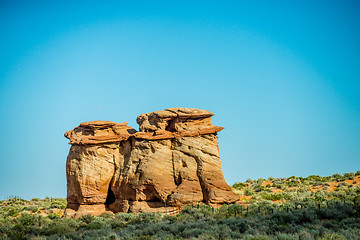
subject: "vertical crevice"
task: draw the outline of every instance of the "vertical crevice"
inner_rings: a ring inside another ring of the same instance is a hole
[[[174,182],[176,186],[178,186],[182,183],[182,179],[181,174],[178,174],[177,178],[175,175],[174,178]]]
[[[171,139],[171,145],[170,149],[172,154],[172,158],[173,176],[175,185],[179,186],[178,185],[177,182],[176,169],[175,165],[174,152],[174,139]]]
[[[178,186],[182,183],[182,178],[180,168],[181,170],[181,166],[180,163],[176,163],[175,160],[174,152],[175,151],[176,138],[172,139],[171,140],[171,149],[172,155],[173,177],[175,185]],[[182,159],[182,166],[184,166],[184,162]]]
[[[129,171],[132,163],[131,160],[131,156],[134,146],[134,138],[130,137],[129,140],[125,141],[122,142],[119,151],[120,149],[120,154],[122,154],[124,159],[122,166],[122,168],[119,174],[119,178],[121,179],[121,185],[128,180],[127,177]]]
[[[208,203],[209,199],[209,192],[204,181],[203,172],[203,163],[200,157],[197,156],[193,156],[195,159],[197,163],[197,176],[199,180],[200,185],[202,189],[203,198],[203,202]]]
[[[108,188],[107,197],[106,196],[105,206],[108,207],[113,203],[115,202],[115,197],[114,193],[111,188],[112,182],[113,181],[111,181]]]

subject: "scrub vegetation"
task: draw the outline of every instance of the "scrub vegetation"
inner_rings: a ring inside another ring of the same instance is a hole
[[[257,179],[233,184],[233,190],[241,196],[241,200],[236,204],[219,206],[197,205],[184,207],[178,215],[166,215],[150,213],[143,213],[136,215],[129,213],[119,213],[115,214],[105,213],[97,217],[86,215],[78,219],[61,218],[66,204],[66,199],[57,198],[33,199],[28,201],[15,196],[0,202],[0,239],[254,239],[297,239],[301,240],[314,239],[360,239],[360,172],[355,173],[337,174],[328,177],[312,176],[305,178],[300,177]]]

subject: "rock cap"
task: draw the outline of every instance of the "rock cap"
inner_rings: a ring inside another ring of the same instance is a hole
[[[70,144],[80,144],[84,145],[89,144],[96,144],[105,143],[120,142],[124,140],[127,140],[130,136],[136,132],[136,130],[128,126],[127,127],[128,122],[117,123],[109,121],[102,121],[99,120],[95,121],[91,121],[82,123],[77,127],[72,130],[66,132],[64,136],[70,140]]]
[[[65,133],[65,137],[69,139],[71,144],[93,144],[119,142],[126,140],[132,137],[140,139],[153,140],[170,139],[179,137],[198,136],[200,135],[216,133],[224,129],[223,127],[215,126],[212,124],[211,117],[215,115],[209,111],[193,108],[170,108],[160,111],[156,111],[140,115],[137,119],[140,131],[138,132],[134,129],[128,126],[127,127],[127,122],[118,123],[110,121],[103,121],[99,120],[95,121],[83,122],[77,127]]]

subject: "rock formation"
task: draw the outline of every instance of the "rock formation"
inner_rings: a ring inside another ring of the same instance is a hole
[[[115,212],[170,212],[188,204],[195,203],[219,204],[236,202],[238,198],[224,180],[219,153],[217,133],[224,128],[212,125],[211,117],[215,114],[204,110],[185,108],[170,108],[163,111],[157,111],[141,115],[136,119],[139,126],[139,131],[127,126],[127,122],[117,123],[109,121],[94,121],[81,123],[78,127],[65,133],[65,137],[69,139],[71,146],[66,165],[67,183],[67,199],[68,203],[65,213],[66,217],[79,217],[85,214],[97,215],[107,211]]]

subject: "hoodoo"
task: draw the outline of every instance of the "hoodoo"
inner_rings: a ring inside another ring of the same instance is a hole
[[[170,108],[163,111],[157,111],[141,115],[136,119],[139,126],[139,131],[127,126],[127,122],[117,123],[109,121],[94,121],[81,123],[78,127],[65,133],[65,137],[69,139],[71,146],[66,165],[67,183],[67,199],[68,203],[65,213],[65,217],[79,217],[86,214],[98,215],[104,212],[161,212],[166,213],[175,211],[185,205],[198,203],[215,204],[233,203],[237,201],[238,197],[225,181],[222,171],[219,150],[217,133],[224,128],[212,125],[211,117],[215,114],[208,111],[189,108]]]

